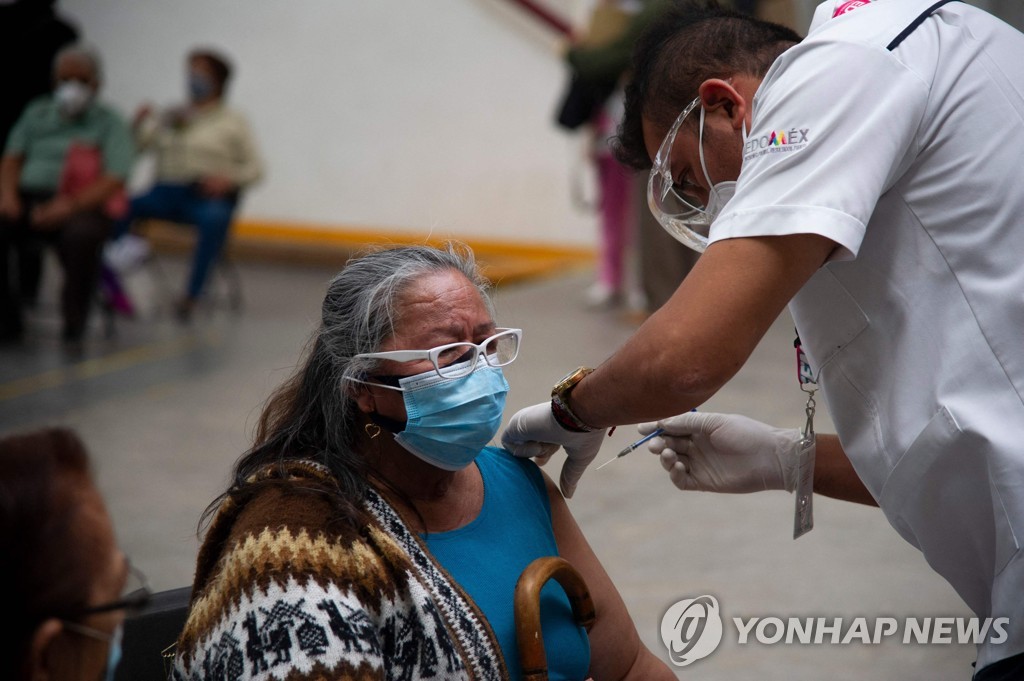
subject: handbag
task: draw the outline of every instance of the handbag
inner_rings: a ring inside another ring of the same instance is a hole
[[[569,130],[574,130],[591,121],[618,85],[621,72],[609,73],[603,70],[597,73],[588,73],[575,65],[571,53],[597,55],[605,48],[614,44],[625,32],[632,17],[615,3],[606,1],[598,4],[592,12],[586,34],[572,49],[567,61],[572,73],[556,115],[558,125]]]
[[[97,146],[73,140],[67,151],[59,180],[57,193],[62,196],[73,197],[98,180],[103,175],[103,160],[101,151]],[[123,188],[119,188],[104,204],[102,211],[110,219],[119,219],[128,213],[128,198]]]

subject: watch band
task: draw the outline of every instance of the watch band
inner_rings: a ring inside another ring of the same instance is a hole
[[[574,414],[564,400],[560,396],[556,395],[551,398],[551,407],[552,413],[556,421],[564,428],[572,432],[592,432],[598,429],[585,423]]]
[[[598,429],[591,426],[575,415],[569,406],[567,398],[569,394],[582,379],[594,370],[586,367],[580,367],[564,377],[553,387],[551,395],[551,407],[554,418],[563,428],[573,432],[592,432]]]

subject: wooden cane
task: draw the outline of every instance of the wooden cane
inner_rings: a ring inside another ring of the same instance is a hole
[[[570,563],[560,557],[542,557],[536,559],[526,567],[519,577],[514,594],[514,614],[519,655],[524,681],[548,681],[546,656],[541,630],[540,596],[542,588],[552,577],[560,584],[569,598],[575,621],[589,631],[593,627],[596,617],[594,606],[586,584],[582,577]]]

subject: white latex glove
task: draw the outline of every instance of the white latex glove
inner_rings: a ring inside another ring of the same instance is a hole
[[[794,491],[797,480],[796,444],[802,435],[798,429],[779,429],[743,416],[708,412],[688,412],[668,419],[638,425],[639,433],[647,435],[660,426],[666,432],[648,443],[649,450],[660,456],[662,466],[668,471],[672,481],[679,489],[735,493],[747,493],[773,489]]]
[[[561,470],[559,486],[564,497],[571,498],[584,471],[597,455],[605,436],[605,429],[581,433],[568,431],[557,422],[552,413],[549,401],[522,409],[514,415],[502,435],[502,445],[516,456],[534,458],[543,466],[560,446],[566,451],[567,459]]]

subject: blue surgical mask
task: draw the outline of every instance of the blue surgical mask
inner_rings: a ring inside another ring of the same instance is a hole
[[[123,625],[119,625],[115,631],[111,639],[108,653],[107,664],[104,679],[106,681],[114,681],[116,674],[116,670],[122,658],[122,644]]]
[[[395,435],[396,442],[421,459],[434,466],[449,471],[458,471],[468,466],[494,437],[500,427],[507,394],[509,387],[500,368],[491,367],[479,356],[477,369],[468,376],[453,379],[440,377],[435,370],[402,379],[399,384],[403,391],[407,420],[405,429]]]
[[[203,73],[191,72],[188,78],[188,90],[190,98],[193,102],[203,102],[210,98],[215,92],[215,87],[213,81]]]

